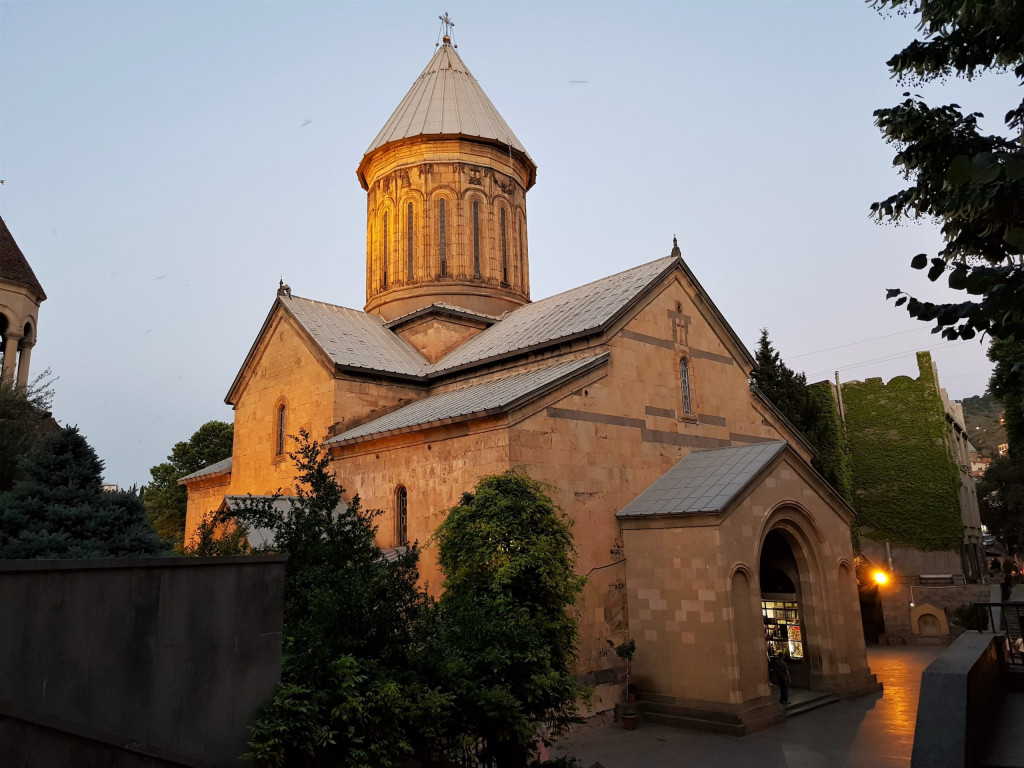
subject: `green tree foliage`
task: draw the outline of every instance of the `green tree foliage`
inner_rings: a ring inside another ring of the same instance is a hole
[[[0,494],[10,490],[17,476],[18,461],[29,454],[41,438],[57,428],[50,415],[50,410],[53,393],[51,373],[47,370],[32,381],[28,387],[19,387],[12,382],[0,379]]]
[[[914,269],[928,269],[928,279],[935,281],[948,272],[948,286],[975,298],[943,304],[921,301],[896,288],[887,292],[915,318],[935,322],[935,331],[950,339],[968,339],[983,331],[998,339],[1024,338],[1024,148],[1021,144],[1021,131],[1024,126],[1024,102],[1011,108],[1004,116],[1007,135],[983,135],[978,128],[979,112],[963,113],[956,103],[932,108],[922,98],[907,91],[902,104],[873,113],[886,141],[898,148],[894,161],[911,185],[871,207],[873,215],[883,222],[932,218],[940,223],[945,245],[934,257],[919,253],[910,261]],[[920,38],[886,62],[893,75],[903,83],[923,83],[955,76],[970,80],[986,72],[1011,72],[1024,85],[1024,15],[1017,0],[872,0],[877,10],[917,17]]]
[[[751,376],[751,383],[763,393],[809,441],[820,454],[811,463],[848,502],[852,502],[851,480],[845,434],[829,386],[817,384],[808,387],[804,373],[796,373],[785,364],[771,342],[768,329],[762,329],[755,355],[756,368]]]
[[[102,491],[102,463],[77,428],[68,427],[43,439],[34,451],[19,464],[22,475],[10,492],[0,495],[0,558],[90,558],[146,556],[160,553],[162,548],[158,538],[150,526],[140,499],[130,491],[109,492]]]
[[[979,482],[977,491],[982,522],[996,535],[1012,545],[1024,542],[1024,463],[1009,457],[1002,457],[994,460]]]
[[[211,421],[204,424],[186,441],[176,443],[166,461],[151,468],[151,482],[143,489],[142,498],[153,526],[161,538],[181,552],[183,547],[187,499],[186,489],[177,483],[181,478],[232,456],[233,425],[218,421]]]
[[[381,512],[362,509],[357,495],[347,506],[342,499],[343,489],[329,469],[329,456],[302,430],[292,457],[299,472],[287,513],[271,500],[251,498],[236,511],[239,521],[252,527],[272,530],[273,542],[266,550],[287,554],[285,589],[282,683],[252,728],[251,757],[260,766],[388,766],[411,754],[427,755],[438,740],[438,724],[445,721],[446,698],[423,680],[413,659],[428,597],[416,587],[418,551],[414,545],[391,561],[374,545],[375,519]]]
[[[999,422],[1004,410],[1003,404],[991,394],[987,393],[983,395],[967,397],[962,400],[965,422],[971,444],[977,449],[979,456],[992,459],[998,457],[998,446],[1007,442],[1005,427]]]
[[[994,340],[988,351],[988,357],[995,364],[988,388],[989,393],[1000,400],[1004,407],[1005,428],[1010,457],[1024,466],[1024,361],[1024,335],[1017,340],[1012,339]]]
[[[584,691],[576,679],[577,626],[571,610],[585,580],[574,572],[575,556],[569,520],[560,513],[538,483],[521,473],[512,471],[482,478],[473,492],[465,494],[435,533],[440,564],[446,576],[445,590],[438,603],[439,623],[427,657],[454,691],[455,720],[464,735],[487,745],[482,757],[500,766],[525,766],[533,750],[538,724],[545,723],[556,733],[575,720],[575,707]]]

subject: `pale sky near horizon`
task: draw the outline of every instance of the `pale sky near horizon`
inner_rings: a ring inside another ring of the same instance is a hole
[[[943,385],[955,399],[983,393],[991,369],[982,342],[944,342],[884,299],[886,288],[901,287],[927,299],[952,295],[908,267],[915,252],[935,253],[941,243],[934,223],[897,227],[871,222],[868,206],[901,188],[888,147],[873,124],[872,110],[897,103],[906,88],[891,80],[884,62],[915,34],[908,19],[881,17],[859,0],[711,2],[16,2],[2,0],[0,18],[0,212],[49,296],[41,309],[32,372],[49,367],[58,378],[53,410],[60,422],[78,425],[106,464],[106,480],[124,486],[148,481],[149,470],[208,419],[232,420],[225,396],[272,303],[281,274],[297,295],[361,309],[365,301],[365,196],[353,173],[364,151],[434,52],[441,11],[451,13],[460,55],[538,165],[538,183],[527,197],[532,295],[535,300],[666,255],[676,233],[684,258],[749,349],[765,326],[789,365],[814,380],[917,375],[914,351],[931,349]],[[913,89],[934,103],[955,102],[986,114],[982,129],[999,133],[1003,113],[1018,95],[1011,75]]]

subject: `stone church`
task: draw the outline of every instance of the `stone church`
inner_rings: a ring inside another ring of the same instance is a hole
[[[740,734],[783,720],[786,713],[770,694],[766,652],[787,654],[795,686],[849,697],[878,688],[866,664],[849,527],[853,512],[809,464],[813,450],[774,407],[747,383],[755,361],[674,247],[669,254],[549,298],[531,302],[526,194],[535,183],[537,166],[446,37],[361,159],[356,174],[367,195],[366,304],[362,311],[298,296],[283,284],[225,399],[235,412],[233,457],[187,477],[189,534],[202,516],[236,495],[270,493],[293,484],[287,437],[303,427],[329,447],[335,471],[349,492],[360,494],[365,507],[384,509],[377,541],[383,549],[427,541],[450,507],[485,474],[520,468],[542,483],[573,521],[579,568],[588,581],[579,603],[581,679],[595,688],[593,710],[605,710],[621,699],[624,668],[607,643],[635,639],[634,678],[645,697],[646,718]],[[442,584],[435,553],[428,544],[421,558],[422,577],[436,593]]]

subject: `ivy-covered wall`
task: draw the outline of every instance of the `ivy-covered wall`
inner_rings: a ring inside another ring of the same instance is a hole
[[[959,496],[960,481],[956,465],[949,453],[945,413],[929,353],[923,352],[917,354],[919,378],[898,377],[885,384],[879,379],[843,384],[842,391],[854,503],[860,534],[927,551],[945,550],[958,551],[964,541]]]

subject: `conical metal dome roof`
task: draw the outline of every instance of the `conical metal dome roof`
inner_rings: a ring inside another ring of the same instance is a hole
[[[535,164],[522,144],[494,106],[450,42],[446,35],[443,43],[365,152],[361,168],[369,155],[388,143],[418,136],[461,136],[480,139],[498,144],[516,152],[535,168]]]

